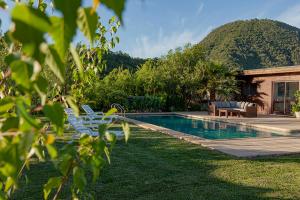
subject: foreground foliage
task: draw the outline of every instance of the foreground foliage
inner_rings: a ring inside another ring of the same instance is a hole
[[[39,183],[43,186],[43,199],[51,198],[57,199],[66,183],[70,184],[69,191],[72,198],[76,199],[84,194],[87,185],[86,172],[92,173],[92,182],[96,181],[104,164],[110,161],[110,155],[116,141],[116,136],[109,131],[110,125],[99,125],[99,133],[97,137],[85,135],[78,140],[72,140],[64,145],[58,150],[54,144],[57,137],[61,137],[64,132],[64,113],[62,103],[73,108],[75,114],[78,115],[79,111],[74,100],[65,84],[68,80],[66,73],[66,66],[71,58],[76,65],[72,66],[76,70],[71,75],[76,78],[75,86],[78,91],[82,90],[92,71],[96,73],[97,69],[92,63],[86,70],[81,63],[87,58],[79,52],[71,43],[77,31],[81,31],[88,40],[91,46],[98,44],[98,56],[114,47],[118,40],[114,35],[120,23],[114,17],[109,21],[110,29],[106,30],[99,20],[96,10],[101,1],[96,0],[90,3],[90,6],[83,6],[81,0],[53,0],[53,8],[49,7],[45,0],[16,2],[11,10],[12,28],[5,34],[6,44],[3,49],[8,51],[1,52],[1,56],[5,56],[4,63],[1,59],[1,68],[0,91],[1,95],[0,104],[0,123],[1,127],[0,150],[0,199],[10,198],[19,186],[19,179],[23,177],[30,178],[26,175],[30,172],[31,161],[35,158],[36,163],[52,162],[58,171],[53,177],[49,177],[47,182]],[[125,1],[110,1],[104,0],[100,3],[108,8],[113,10],[121,21]],[[125,140],[127,141],[129,132],[128,125],[124,124]],[[0,0],[0,8],[6,8],[6,1]],[[117,110],[111,110],[102,118],[106,118]],[[44,72],[50,72],[53,76],[49,77],[45,76]],[[112,36],[110,40],[105,39],[108,33]],[[49,91],[54,91],[54,96],[49,95]],[[36,113],[46,118],[37,118]],[[52,13],[46,10],[52,8]]]
[[[282,199],[299,199],[300,193],[299,185],[300,181],[299,155],[274,157],[266,157],[250,159],[240,159],[222,154],[215,151],[209,150],[198,145],[191,144],[175,138],[159,133],[149,131],[133,127],[130,142],[127,146],[121,142],[116,145],[111,158],[114,165],[104,168],[101,178],[94,184],[90,184],[88,190],[90,194],[94,194],[96,199],[111,200],[119,200],[117,199],[130,200],[136,199],[143,200],[161,199],[180,200],[193,199],[198,200],[233,199],[252,200],[263,199],[261,200]],[[51,163],[33,165],[30,174],[29,185],[23,187],[12,197],[15,199],[25,198],[38,199],[42,198],[41,185],[48,177],[57,173]],[[67,200],[69,196],[68,190],[64,189],[61,196]],[[21,184],[25,184],[25,179],[23,179]]]

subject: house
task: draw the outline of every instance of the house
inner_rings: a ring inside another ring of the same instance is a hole
[[[300,88],[300,65],[296,66],[291,66],[270,68],[249,70],[244,70],[241,75],[241,80],[243,80],[242,93],[247,99],[257,103],[258,107],[258,114],[291,114],[291,106],[295,101],[294,93]]]

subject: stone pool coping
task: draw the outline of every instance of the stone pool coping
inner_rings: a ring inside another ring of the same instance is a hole
[[[134,124],[142,128],[151,130],[161,132],[176,138],[181,139],[194,144],[198,144],[213,150],[215,150],[231,155],[238,157],[252,157],[270,155],[282,155],[300,153],[300,138],[292,136],[259,138],[244,138],[226,139],[214,140],[206,139],[196,136],[191,135],[159,126],[129,118],[123,117],[119,117],[126,121]],[[161,114],[159,115],[171,114],[180,115],[197,119],[212,120],[216,121],[229,122],[226,120],[202,116],[196,116],[191,114],[174,112],[170,112],[168,113],[135,113],[138,114]],[[247,123],[243,123],[228,122],[230,123],[238,124],[242,125],[249,126]],[[257,128],[267,130],[271,130],[262,125],[263,128],[255,126]]]

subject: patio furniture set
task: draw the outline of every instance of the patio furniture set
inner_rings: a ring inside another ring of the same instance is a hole
[[[225,102],[221,101],[213,101],[215,102],[211,102],[209,106],[209,111],[210,115],[217,116],[222,117],[220,116],[224,116],[226,117],[235,115],[238,117],[242,117],[240,116],[247,117],[257,117],[257,105],[254,103],[247,102],[233,101],[229,101]]]

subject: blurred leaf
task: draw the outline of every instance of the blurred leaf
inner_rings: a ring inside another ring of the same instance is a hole
[[[72,156],[69,154],[63,154],[60,158],[59,169],[62,174],[65,175],[67,174],[69,168],[73,161]]]
[[[34,140],[34,133],[23,133],[21,137],[21,139],[19,143],[18,148],[19,152],[24,152],[22,153],[28,152],[29,152],[29,151]]]
[[[49,194],[51,193],[52,189],[56,188],[60,187],[59,186],[62,182],[62,177],[52,177],[52,179],[51,177],[45,185],[44,186],[44,190],[43,188],[44,194],[44,199],[48,199]]]
[[[115,14],[117,15],[121,22],[122,22],[122,15],[125,8],[125,0],[101,0],[101,3],[105,5],[108,8],[114,11]]]
[[[5,1],[4,0],[0,0],[0,8],[5,9],[7,8],[7,5]]]
[[[45,159],[45,154],[44,154],[42,146],[38,145],[35,145],[33,148],[35,155],[40,159],[38,160],[44,161]]]
[[[17,112],[19,115],[21,117],[30,125],[35,128],[40,129],[41,127],[38,121],[29,115],[29,114],[26,109],[25,104],[22,98],[18,98],[16,101]]]
[[[13,9],[11,14],[13,23],[16,24],[12,30],[11,36],[16,40],[22,43],[22,51],[29,56],[31,56],[40,61],[42,60],[44,56],[39,50],[40,44],[44,42],[44,33],[48,31],[50,28],[51,23],[44,13],[38,10],[28,6],[21,4],[17,4]]]
[[[104,148],[104,152],[108,161],[109,165],[111,162],[110,157],[110,153],[109,148],[105,146]]]
[[[97,14],[96,12],[92,12],[92,8],[79,8],[78,13],[78,17],[77,22],[78,26],[81,31],[90,42],[93,43],[96,33],[98,18]]]
[[[52,159],[56,158],[58,154],[57,150],[54,145],[48,144],[47,143],[46,147],[49,154]]]
[[[7,112],[14,107],[14,103],[13,99],[9,97],[4,97],[6,98],[0,99],[0,113],[5,113]]]
[[[115,143],[117,138],[115,134],[111,133],[108,131],[106,131],[105,134],[107,141],[113,144]]]
[[[125,142],[127,143],[128,140],[130,136],[130,128],[128,123],[122,123],[122,126],[125,137]]]
[[[15,117],[10,117],[6,119],[2,124],[1,128],[1,132],[12,131],[16,131],[18,129],[19,125],[19,118]]]
[[[44,105],[46,101],[47,95],[47,91],[48,83],[46,79],[41,76],[40,75],[34,83],[34,87],[37,92],[41,98],[41,104]]]
[[[104,135],[107,129],[108,125],[104,123],[105,124],[100,124],[98,128],[98,132],[100,136]]]
[[[52,71],[61,82],[64,83],[65,71],[65,66],[62,61],[56,50],[51,46],[43,45],[42,51],[46,54],[46,59],[45,61],[48,66],[49,66]]]
[[[58,134],[61,135],[63,133],[64,123],[64,112],[62,107],[59,103],[55,103],[51,105],[45,105],[43,109],[43,111],[45,115],[52,123],[55,127]]]
[[[75,100],[72,96],[68,96],[67,98],[66,96],[66,100],[68,104],[72,109],[76,117],[77,116],[78,118],[79,114],[79,109],[75,102]]]
[[[62,12],[64,18],[56,17],[55,16],[51,18],[52,26],[52,30],[51,28],[50,34],[54,41],[54,45],[61,58],[61,59],[65,59],[65,55],[74,36],[75,35],[77,26],[76,25],[77,15],[77,11],[81,4],[81,0],[54,0],[54,5],[58,10]]]
[[[107,112],[106,112],[103,118],[105,119],[106,118],[109,116],[110,116],[118,111],[117,110],[116,108],[112,108]]]
[[[84,170],[78,167],[75,167],[73,170],[73,178],[75,186],[82,192],[87,183],[86,176],[85,178]]]
[[[79,56],[75,47],[71,45],[70,47],[70,51],[73,57],[74,61],[76,65],[81,79],[83,79],[84,73],[82,64]]]
[[[6,180],[5,185],[5,192],[6,192],[15,184],[14,180],[10,177],[9,176]]]
[[[22,87],[26,89],[30,89],[31,84],[31,80],[30,79],[33,73],[33,66],[26,63],[22,61],[18,60],[11,63],[10,67],[12,72],[12,78],[17,84],[22,86]]]
[[[51,26],[51,24],[49,18],[42,12],[37,9],[33,8],[34,7],[27,6],[23,4],[17,4],[13,9],[11,14],[13,22],[14,21],[16,21],[21,22],[39,31],[43,32],[47,32],[50,30]],[[26,35],[28,34],[24,34],[22,35]]]

